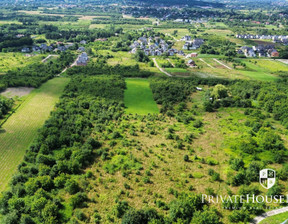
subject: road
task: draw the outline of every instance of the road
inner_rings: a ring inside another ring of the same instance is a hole
[[[156,66],[161,72],[170,77],[172,77],[172,75],[171,74],[167,72],[159,66],[155,58],[153,58],[153,61]]]
[[[265,218],[280,214],[286,212],[288,212],[288,207],[282,207],[284,208],[277,209],[270,211],[267,212],[262,214],[259,216],[255,217],[251,223],[252,224],[257,224],[264,220]]]

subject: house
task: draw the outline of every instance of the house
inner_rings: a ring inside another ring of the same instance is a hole
[[[24,48],[20,51],[23,53],[29,53],[30,51],[31,50],[27,47]]]
[[[251,50],[247,51],[246,56],[247,57],[256,57],[256,55],[253,49],[249,49]]]
[[[204,90],[202,88],[198,87],[196,87],[196,90],[200,91]]]
[[[203,43],[204,45],[204,40],[202,39],[197,38],[193,40],[193,45],[199,46],[200,47]]]
[[[79,66],[86,66],[88,62],[89,59],[87,54],[88,53],[84,52],[77,58],[76,63],[76,65]]]
[[[79,47],[78,50],[80,52],[84,52],[85,51],[85,47]]]
[[[88,43],[84,40],[83,40],[79,42],[81,43],[79,44],[85,45]]]
[[[132,54],[136,54],[137,50],[137,48],[133,48],[131,51]]]
[[[193,57],[197,57],[199,55],[196,53],[191,53],[191,55],[189,56]]]
[[[40,52],[41,48],[40,50],[40,47],[36,46],[33,46],[32,49],[33,52],[37,52],[36,51]]]
[[[180,40],[187,41],[191,41],[192,37],[191,39],[191,36],[186,35]]]
[[[191,61],[190,59],[187,63],[187,65],[191,67],[195,67],[196,65],[195,61],[191,59]]]
[[[278,51],[274,49],[270,49],[269,51],[268,49],[268,56],[271,57],[279,57],[279,52]]]
[[[145,49],[144,51],[145,55],[149,56],[150,52],[150,50],[149,49]]]
[[[189,43],[187,41],[183,46],[183,50],[189,50]]]
[[[242,49],[238,49],[237,52],[237,54],[244,54],[243,50]]]
[[[264,51],[260,51],[258,54],[259,57],[266,57],[266,53]]]

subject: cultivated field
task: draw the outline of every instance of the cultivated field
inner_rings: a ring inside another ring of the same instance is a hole
[[[7,121],[0,130],[0,174],[0,191],[4,190],[7,185],[17,166],[22,160],[26,150],[37,134],[37,130],[43,125],[45,120],[48,118],[50,113],[69,80],[68,78],[55,78],[42,85],[39,89],[33,90],[23,103],[11,117]]]
[[[124,99],[125,106],[127,107],[126,112],[135,114],[135,113],[143,115],[148,114],[152,114],[159,113],[159,110],[155,101],[154,101],[151,89],[150,89],[148,80],[144,79],[126,79],[127,89],[125,92]]]

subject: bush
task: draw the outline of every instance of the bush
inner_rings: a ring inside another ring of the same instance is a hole
[[[172,201],[169,207],[170,207],[169,213],[171,220],[175,222],[179,219],[181,219],[186,222],[189,223],[191,220],[195,211],[198,210],[202,209],[203,203],[202,205],[201,196],[197,195],[182,195],[178,200]]]
[[[65,189],[68,193],[73,194],[77,193],[80,189],[78,183],[74,180],[71,179],[67,180],[67,181],[65,185]]]
[[[160,220],[164,219],[162,217],[158,215],[157,211],[153,209],[143,210],[141,210],[129,209],[124,215],[122,219],[122,224],[148,224],[149,221],[156,220]]]
[[[244,222],[248,222],[250,218],[249,212],[246,210],[240,209],[242,210],[234,210],[231,215],[229,215],[228,219],[230,220],[228,221],[235,223]]]
[[[189,156],[188,155],[184,155],[184,157],[183,158],[185,162],[188,162],[189,160]]]
[[[80,207],[84,204],[82,203],[85,202],[88,198],[86,194],[87,193],[80,192],[71,197],[71,205],[73,208]]]
[[[117,218],[121,218],[130,207],[129,206],[127,202],[125,201],[120,201],[114,206],[114,210],[113,208],[115,214]]]
[[[238,171],[243,168],[244,168],[244,162],[243,160],[239,158],[236,158],[229,161],[229,162],[232,169]]]

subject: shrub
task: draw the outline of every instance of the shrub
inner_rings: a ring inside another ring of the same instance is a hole
[[[184,155],[184,157],[183,158],[185,162],[188,162],[189,160],[189,156],[188,155]]]
[[[71,179],[67,180],[67,181],[65,185],[65,189],[68,193],[73,194],[77,193],[80,189],[78,183],[74,180]]]

